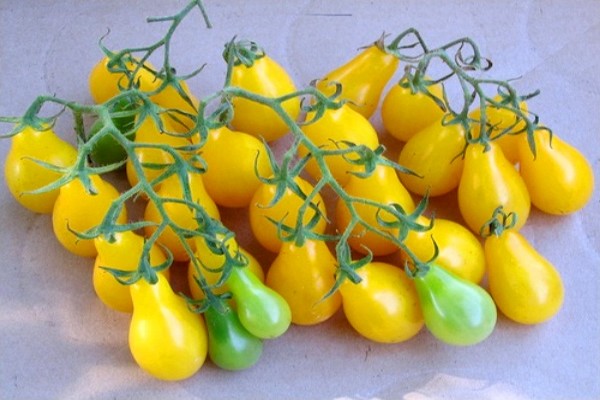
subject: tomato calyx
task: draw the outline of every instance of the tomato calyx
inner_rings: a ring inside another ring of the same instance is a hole
[[[218,298],[213,292],[214,289],[222,287],[228,280],[234,269],[247,267],[249,260],[241,251],[232,232],[221,232],[215,234],[214,239],[208,235],[196,237],[196,252],[190,261],[195,270],[194,281],[203,292],[208,302],[218,307]],[[204,271],[220,274],[220,278],[212,285],[207,282]]]
[[[372,149],[365,145],[360,144],[356,144],[350,141],[343,140],[333,143],[341,151],[341,155],[349,164],[362,168],[357,170],[355,168],[347,173],[362,178],[366,178],[373,174],[378,165],[382,165],[391,167],[400,173],[404,173],[416,176],[415,172],[399,164],[392,161],[384,155],[386,148],[382,143],[374,149]]]
[[[222,56],[227,63],[233,66],[243,65],[248,68],[252,67],[255,61],[265,56],[266,54],[263,48],[253,41],[245,40],[236,40],[235,35],[230,41],[225,44]]]
[[[267,220],[277,227],[277,235],[281,241],[293,241],[300,247],[306,239],[325,239],[325,235],[315,232],[315,227],[323,220],[328,221],[320,203],[316,199],[324,185],[323,181],[309,191],[303,190],[299,182],[299,175],[310,158],[310,154],[295,161],[293,166],[293,152],[289,151],[284,156],[280,167],[275,159],[275,155],[270,147],[266,146],[267,154],[271,165],[272,175],[268,177],[262,177],[254,167],[259,180],[264,184],[274,186],[274,194],[268,203],[259,205],[260,208],[269,208],[279,203],[284,196],[294,195],[303,201],[298,210],[298,215],[293,226],[283,223],[284,218],[277,220],[267,216]],[[310,210],[313,214],[306,223],[305,216]]]
[[[334,87],[334,91],[328,94],[326,94],[318,88],[319,83],[324,81],[321,79],[315,79],[310,82],[309,88],[307,93],[307,97],[303,98],[300,105],[302,111],[304,115],[304,119],[298,122],[298,126],[300,127],[312,124],[321,119],[328,110],[337,110],[343,107],[351,101],[347,99],[340,98],[343,88],[342,84],[336,81],[327,81],[326,87],[332,86]]]
[[[540,120],[538,115],[529,111],[525,101],[538,95],[540,90],[524,95],[518,94],[512,87],[498,83],[498,94],[493,98],[485,96],[482,90],[479,94],[478,107],[467,116],[464,112],[457,116],[457,121],[470,129],[466,130],[466,140],[468,144],[483,144],[487,151],[490,142],[502,143],[509,138],[514,138],[521,135],[526,135],[530,150],[535,159],[536,154],[535,131],[545,130],[552,138],[552,130],[540,124]],[[516,149],[506,148],[511,153],[516,153]],[[511,161],[514,156],[506,154]]]
[[[360,49],[365,49],[371,47],[369,46],[374,46],[378,48],[381,51],[387,54],[392,54],[390,50],[386,44],[385,43],[385,39],[389,37],[391,35],[385,32],[382,32],[381,36],[375,41],[371,44],[366,46],[364,46]]]
[[[545,126],[536,125],[535,129],[526,131],[527,138],[527,142],[532,155],[533,155],[534,159],[537,157],[537,146],[535,136],[537,131],[547,133],[548,135],[549,147],[553,148],[552,147],[552,141],[554,133],[551,129]]]
[[[147,240],[144,240],[144,245],[142,253],[140,257],[138,268],[132,271],[127,271],[114,267],[102,265],[99,268],[108,272],[120,283],[123,285],[131,285],[142,279],[151,284],[155,284],[158,280],[158,273],[165,270],[171,266],[173,262],[173,255],[164,248],[163,249],[168,258],[163,262],[157,265],[152,265],[150,261],[150,247]],[[110,236],[108,240],[109,244],[111,241]],[[162,246],[159,242],[158,246]],[[145,247],[149,247],[147,251]]]
[[[335,249],[338,262],[338,268],[335,277],[335,281],[331,289],[322,297],[327,298],[337,292],[341,285],[348,280],[354,284],[360,283],[363,280],[357,272],[358,269],[372,262],[373,258],[373,255],[368,248],[367,253],[364,257],[357,259],[353,258],[351,249],[347,241],[339,240],[336,244]]]
[[[412,71],[412,68],[407,67],[404,74],[397,84],[404,89],[409,89],[413,95],[422,94],[433,101],[441,111],[445,113],[448,112],[447,101],[442,83],[444,79],[433,80],[428,78],[424,75]],[[430,87],[438,86],[440,84],[443,97],[441,98],[435,95]]]
[[[431,237],[433,248],[433,253],[429,260],[423,261],[420,260],[411,253],[409,255],[409,259],[405,260],[404,269],[407,275],[413,279],[424,277],[428,273],[432,266],[435,262],[440,252],[439,247],[432,235]]]
[[[514,212],[510,212],[506,213],[502,205],[496,208],[493,212],[492,216],[481,228],[479,233],[481,237],[486,238],[490,236],[501,236],[504,231],[512,228],[517,224],[518,215]]]
[[[405,247],[403,243],[407,236],[411,232],[422,232],[430,230],[433,226],[435,220],[432,217],[426,225],[422,224],[419,220],[424,214],[428,205],[428,196],[423,196],[413,211],[404,209],[401,204],[393,203],[388,205],[388,207],[381,207],[376,212],[376,222],[384,228],[394,229],[399,230],[394,239],[401,247]],[[382,212],[385,212],[394,218],[388,219],[383,217]],[[414,259],[414,257],[409,258]]]
[[[327,80],[326,83],[326,87],[333,86],[335,90],[330,94],[327,95],[318,89],[317,93],[321,96],[314,96],[311,102],[303,101],[301,104],[302,110],[308,115],[313,116],[300,124],[303,125],[309,124],[319,119],[327,109],[334,110],[338,109],[351,100],[340,98],[344,86],[339,82],[330,80]],[[311,88],[317,89],[320,83],[325,81],[324,79],[313,79],[309,84]]]

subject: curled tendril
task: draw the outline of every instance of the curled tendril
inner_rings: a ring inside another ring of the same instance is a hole
[[[538,91],[525,95],[519,95],[508,81],[479,78],[473,74],[488,71],[493,66],[492,61],[482,56],[475,42],[469,38],[462,38],[452,41],[437,48],[430,49],[417,31],[411,28],[398,35],[387,47],[388,51],[406,63],[404,75],[399,84],[410,89],[414,93],[423,93],[432,99],[443,110],[451,116],[446,119],[462,124],[467,133],[465,147],[470,144],[479,143],[487,147],[487,143],[508,134],[526,134],[530,148],[535,157],[536,152],[533,132],[540,128],[537,115],[521,110],[519,103],[538,95]],[[432,95],[428,88],[432,84],[445,84],[451,79],[456,79],[463,93],[463,105],[459,108],[453,107],[445,92],[442,98]],[[486,117],[486,108],[490,106],[505,110],[514,116],[514,123],[509,127],[489,124]],[[430,66],[436,60],[446,66],[446,72],[436,79],[430,80],[426,78]],[[488,96],[485,89],[491,85],[503,100],[499,102]],[[477,120],[470,119],[469,112],[475,108],[481,109],[481,118]],[[478,125],[477,133],[473,132],[473,128]],[[405,52],[413,49],[412,53]],[[413,54],[415,49],[418,54]]]
[[[429,52],[429,49],[419,32],[414,28],[409,28],[394,38],[390,44],[386,48],[387,52],[394,55],[402,61],[409,63],[418,62],[423,55]],[[419,47],[419,52],[415,55],[408,55],[401,52],[408,49],[414,49]],[[408,40],[411,41],[407,44],[402,44]],[[411,37],[415,39],[406,39]]]

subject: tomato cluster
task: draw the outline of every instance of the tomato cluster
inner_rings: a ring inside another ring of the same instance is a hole
[[[425,327],[439,340],[454,345],[473,345],[490,336],[497,322],[497,309],[516,322],[535,325],[554,316],[562,305],[564,291],[559,272],[530,245],[519,230],[526,222],[531,204],[550,214],[568,214],[585,206],[595,185],[590,165],[579,152],[532,119],[524,101],[510,88],[493,99],[478,91],[479,108],[472,103],[455,113],[447,102],[443,81],[427,77],[425,65],[407,67],[398,83],[385,90],[400,64],[411,60],[400,53],[402,35],[386,47],[383,37],[303,91],[297,89],[287,71],[253,42],[229,42],[223,55],[229,67],[225,87],[219,94],[199,101],[169,67],[157,70],[146,61],[126,52],[108,53],[91,71],[89,85],[95,105],[74,107],[74,113],[90,112],[98,119],[80,138],[78,150],[58,137],[50,125],[24,119],[15,132],[5,167],[6,183],[17,201],[34,212],[51,213],[56,238],[69,252],[94,259],[93,287],[99,299],[111,309],[131,314],[129,348],[139,366],[160,380],[186,379],[198,371],[208,357],[216,366],[233,371],[251,367],[260,359],[264,341],[283,335],[291,324],[312,325],[324,322],[341,309],[352,329],[377,343],[398,343],[412,338]],[[253,255],[239,245],[233,228],[222,225],[221,214],[232,208],[247,208],[247,225],[257,243],[274,256],[271,265],[264,269]],[[427,199],[453,192],[457,193],[462,222],[427,215]],[[386,133],[402,142],[397,162],[389,159],[370,119],[379,108]],[[171,268],[187,268],[188,297],[174,293],[171,284]],[[120,193],[103,173],[124,173],[131,187]],[[273,144],[286,135],[292,138],[290,148],[276,155]],[[459,79],[464,71],[444,58],[445,52],[426,52],[423,57],[441,56]],[[126,207],[142,205],[142,221],[131,220]],[[206,117],[208,101],[219,99],[217,109]],[[487,274],[489,291],[480,285]]]
[[[466,227],[483,238],[483,260],[480,264],[487,273],[489,291],[499,310],[508,318],[519,323],[534,324],[546,321],[560,310],[564,296],[564,288],[559,272],[552,264],[536,251],[519,231],[526,222],[532,205],[549,214],[562,215],[573,213],[585,206],[591,197],[594,185],[592,166],[578,150],[561,140],[556,134],[538,124],[532,129],[527,129],[528,120],[522,119],[520,112],[527,114],[527,105],[523,99],[512,108],[511,94],[490,99],[486,107],[485,118],[478,107],[469,114],[469,125],[445,123],[444,117],[433,118],[430,125],[402,137],[405,142],[399,156],[399,163],[410,168],[420,176],[402,175],[401,180],[414,194],[436,196],[454,192],[458,195],[459,210]],[[422,107],[421,98],[415,96],[416,107]],[[435,237],[436,226],[441,222],[438,218],[430,236]],[[382,113],[382,119],[393,121],[393,117]],[[430,99],[430,106],[435,108],[435,102]],[[414,246],[409,238],[407,247]]]

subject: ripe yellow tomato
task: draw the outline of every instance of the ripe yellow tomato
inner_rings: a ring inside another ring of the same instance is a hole
[[[447,193],[458,187],[464,164],[461,154],[464,149],[466,141],[464,128],[460,124],[448,125],[443,125],[441,120],[438,120],[418,132],[407,140],[399,155],[398,163],[416,173],[417,176],[409,174],[401,174],[400,178],[405,187],[412,192],[420,195],[439,196]]]
[[[121,88],[127,88],[129,83],[125,73],[111,72],[109,68],[110,59],[104,56],[91,70],[88,81],[90,94],[95,103],[99,104],[105,102],[118,94]],[[136,84],[139,84],[140,90],[146,92],[156,90],[160,84],[155,80],[154,74],[144,68],[140,68],[134,77]],[[128,71],[133,71],[136,66],[131,62],[127,63]],[[154,68],[148,63],[148,68]]]
[[[119,197],[119,193],[113,186],[98,175],[91,175],[90,180],[95,194],[88,193],[80,179],[75,179],[61,187],[52,212],[53,229],[57,239],[66,249],[74,254],[86,257],[94,257],[98,254],[92,239],[80,239],[74,232],[83,233],[101,224],[114,201]],[[124,206],[118,216],[116,222],[122,224],[127,222],[127,213]]]
[[[535,324],[543,322],[554,316],[561,308],[564,297],[564,289],[560,275],[554,266],[534,249],[521,233],[511,229],[502,232],[499,236],[495,235],[488,236],[485,241],[485,255],[488,268],[488,277],[490,292],[498,308],[509,318],[517,322],[525,324]]]
[[[172,135],[173,131],[171,123],[166,116],[162,116],[163,129],[162,131],[152,118],[148,117],[143,120],[140,124],[135,137],[134,143],[139,146],[135,148],[134,152],[144,177],[150,182],[157,178],[166,168],[174,162],[173,156],[163,149],[147,147],[143,144],[157,144],[166,145],[176,148],[181,148],[194,144],[194,138]],[[139,172],[136,168],[134,161],[131,158],[126,161],[126,172],[128,180],[131,186],[135,186],[139,181]],[[192,157],[191,153],[182,151],[181,154],[187,158]],[[143,165],[151,165],[150,164],[160,165],[164,168],[147,167]]]
[[[434,218],[432,229],[422,232],[410,231],[404,243],[420,261],[425,262],[430,260],[435,254],[434,239],[439,251],[435,264],[461,277],[474,283],[480,283],[485,273],[485,257],[482,245],[478,238],[468,229],[462,225],[450,220],[439,218]],[[431,221],[423,216],[418,221],[426,227]]]
[[[129,287],[120,283],[113,275],[102,267],[127,271],[134,271],[138,269],[144,246],[144,238],[131,231],[114,233],[114,242],[110,242],[105,236],[99,236],[93,240],[98,253],[95,260],[93,271],[93,284],[95,292],[101,301],[110,308],[118,311],[132,313],[133,307]],[[166,257],[157,245],[153,245],[150,251],[150,264],[155,267],[167,261]],[[166,269],[159,272],[168,278],[170,270]]]
[[[164,221],[161,208],[173,223],[183,229],[193,231],[199,228],[196,211],[185,204],[169,201],[164,199],[184,199],[184,191],[178,174],[174,174],[162,182],[159,189],[156,193],[162,198],[162,207],[158,207],[154,202],[149,202],[146,207],[144,215],[145,220],[160,224]],[[187,176],[187,181],[190,188],[191,200],[203,208],[209,217],[220,220],[220,214],[216,205],[205,190],[200,174],[189,172]],[[170,251],[176,261],[188,261],[190,256],[181,240],[185,240],[193,252],[195,245],[194,240],[181,238],[169,225],[159,235],[158,242],[162,244]],[[148,238],[157,230],[157,226],[146,226],[145,234]]]
[[[398,66],[399,62],[398,58],[386,51],[383,40],[379,40],[373,44],[363,49],[358,55],[339,67],[326,74],[324,78],[318,82],[316,87],[323,93],[329,96],[333,95],[336,88],[334,83],[341,83],[341,93],[339,98],[349,100],[348,106],[362,115],[366,118],[370,118],[376,109],[385,86],[392,77]]]
[[[366,178],[352,176],[344,188],[348,195],[361,199],[366,199],[387,205],[398,204],[408,213],[412,212],[415,206],[410,193],[404,188],[399,179],[394,168],[380,164],[370,176]],[[367,229],[364,225],[360,224],[354,227],[348,242],[352,249],[365,254],[370,250],[374,255],[385,255],[390,254],[398,250],[397,245],[393,242],[377,233]],[[377,216],[384,221],[394,221],[393,216],[385,211],[378,213],[379,208],[373,205],[353,202],[352,205],[364,224],[394,236],[398,235],[398,228],[390,228],[382,226],[378,221]],[[345,231],[350,224],[352,219],[351,211],[345,201],[340,197],[336,207],[336,224],[340,232]]]
[[[283,244],[279,253],[268,270],[266,278],[266,284],[281,295],[287,302],[291,310],[293,323],[301,325],[313,325],[324,321],[331,317],[341,306],[341,297],[338,291],[325,298],[324,296],[334,287],[337,261],[324,241],[307,240],[301,247],[291,242],[287,242]]]
[[[207,169],[203,176],[203,181],[207,191],[212,199],[219,205],[227,207],[247,207],[254,193],[260,184],[257,174],[262,177],[266,177],[272,174],[269,158],[264,143],[252,135],[231,130],[226,127],[221,128],[210,131],[206,142],[200,151],[200,155],[206,161]]]
[[[5,161],[4,170],[6,183],[13,197],[23,206],[32,211],[40,213],[51,213],[59,193],[59,188],[38,194],[29,194],[29,192],[39,189],[59,179],[61,174],[37,164],[33,159],[41,161],[60,167],[67,167],[73,165],[77,158],[77,150],[71,145],[60,138],[49,128],[45,130],[37,130],[31,127],[26,127],[23,131],[13,137],[8,155]]]
[[[291,190],[288,187],[278,202],[271,206],[270,203],[275,197],[277,189],[276,185],[261,183],[254,195],[249,206],[249,217],[251,230],[254,236],[261,245],[272,252],[279,252],[282,242],[279,236],[277,225],[269,220],[280,221],[285,225],[295,227],[298,217],[299,208],[303,205],[304,200]],[[301,178],[298,177],[294,180],[304,195],[308,195],[312,192],[313,188],[311,184]],[[313,199],[313,204],[317,205],[321,215],[326,216],[326,211],[325,204],[320,194],[317,194]],[[327,224],[325,218],[321,218],[314,227],[313,231],[317,233],[324,233]],[[309,223],[317,211],[309,207],[306,211],[302,223],[305,225]],[[282,233],[285,238],[285,232]]]
[[[486,116],[487,124],[494,127],[492,136],[496,136],[505,130],[510,129],[507,133],[494,140],[500,147],[504,155],[513,165],[519,161],[519,152],[517,146],[518,142],[522,136],[527,136],[523,133],[517,133],[525,128],[525,123],[522,121],[517,121],[516,115],[512,112],[504,108],[493,107],[491,104],[486,107]],[[481,119],[481,110],[478,108],[469,115],[475,120]],[[520,101],[519,107],[525,114],[529,110],[525,101]],[[480,128],[475,122],[474,127],[476,136]],[[496,101],[501,101],[501,97],[497,96],[493,99]]]
[[[547,131],[537,130],[534,135],[536,153],[535,157],[531,151],[525,135],[521,135],[518,144],[520,167],[520,172],[528,189],[533,204],[539,209],[547,213],[558,215],[570,214],[582,208],[590,201],[594,188],[594,172],[589,162],[581,152],[553,133],[551,141]]]
[[[458,202],[461,214],[467,224],[474,232],[479,233],[484,224],[491,219],[495,209],[502,205],[506,213],[514,213],[517,217],[515,229],[519,229],[526,223],[530,210],[530,196],[523,180],[516,169],[504,156],[497,144],[491,142],[487,151],[483,145],[477,144],[469,145],[465,152],[464,167],[458,190]]]
[[[313,144],[324,150],[336,150],[338,147],[342,149],[349,147],[343,141],[351,142],[356,145],[363,145],[371,149],[376,149],[379,145],[377,133],[368,120],[360,114],[352,109],[347,104],[336,110],[328,109],[321,118],[312,123],[301,126],[302,131]],[[344,155],[326,155],[325,161],[333,177],[342,185],[346,184],[350,176],[349,172],[362,168],[348,162],[344,157],[351,159],[359,158],[354,154]],[[322,175],[321,169],[313,157],[306,165],[305,170],[316,179],[320,179]],[[297,151],[302,158],[309,153],[309,149],[302,144]]]
[[[95,103],[103,103],[115,96],[123,89],[125,89],[130,85],[126,74],[121,72],[111,72],[109,66],[110,59],[104,56],[92,69],[88,80],[90,93]],[[179,83],[192,104],[186,101],[182,95],[171,85],[167,86],[159,92],[151,96],[151,100],[162,107],[168,109],[175,109],[194,114],[197,113],[198,104],[198,100],[190,91],[189,87],[185,81],[180,81]],[[134,81],[142,92],[153,92],[159,89],[162,82],[152,71],[157,71],[150,62],[145,63],[146,68],[139,68],[134,77]],[[133,72],[136,67],[132,61],[125,64],[129,71]]]
[[[382,121],[386,132],[395,138],[403,142],[407,142],[412,137],[419,132],[442,118],[444,112],[437,103],[424,93],[413,93],[410,88],[403,86],[403,80],[390,89],[387,93],[382,104],[381,113]],[[443,88],[441,84],[428,85],[429,93],[439,99],[443,99]]]
[[[340,287],[344,314],[351,325],[359,334],[373,341],[384,343],[396,343],[408,340],[416,335],[424,325],[423,317],[414,283],[406,276],[403,270],[393,265],[381,262],[373,262],[359,268],[356,272],[362,280],[356,284],[346,280]]]
[[[267,55],[263,55],[262,57],[255,59],[251,66],[247,66],[242,63],[234,66],[231,78],[231,85],[259,95],[274,98],[280,97],[295,92],[296,88],[291,78],[282,66]],[[251,134],[259,138],[263,138],[267,141],[272,141],[281,137],[289,131],[289,127],[274,110],[267,106],[241,97],[233,97],[234,116],[230,123],[234,129]],[[297,96],[282,103],[282,107],[292,120],[296,120],[300,112],[300,101]]]
[[[180,79],[178,82],[187,99],[183,97],[181,93],[172,85],[165,86],[161,91],[150,97],[152,101],[165,109],[178,110],[194,115],[198,113],[199,101],[192,93],[187,83]],[[189,129],[193,125],[193,121],[188,118],[184,118],[181,114],[174,113],[173,115],[180,119],[183,118],[184,125]],[[177,127],[177,123],[172,125]]]
[[[136,362],[142,369],[158,379],[167,380],[182,380],[188,378],[197,372],[203,365],[207,355],[208,343],[206,328],[202,317],[190,311],[185,300],[173,292],[167,279],[159,273],[157,283],[151,284],[143,279],[131,285],[131,295],[133,302],[133,312],[129,330],[129,345],[131,353]]]

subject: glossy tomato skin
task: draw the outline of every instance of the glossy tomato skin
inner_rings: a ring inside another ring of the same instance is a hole
[[[495,210],[501,205],[507,213],[516,213],[517,219],[514,228],[518,230],[526,223],[529,214],[531,203],[529,194],[526,185],[516,169],[504,156],[501,149],[492,141],[487,152],[482,145],[469,145],[466,151],[463,171],[458,190],[458,201],[461,214],[467,224],[474,232],[478,233],[482,227],[492,216]]]
[[[222,271],[214,271],[223,268],[227,258],[224,254],[217,254],[211,251],[204,238],[198,237],[194,239],[195,245],[195,254],[201,264],[204,268],[201,271],[203,278],[206,280],[207,284],[212,286],[217,284],[222,276]],[[247,251],[239,246],[237,242],[232,238],[225,243],[231,257],[235,257],[238,251],[245,257],[248,263],[245,267],[263,283],[265,279],[263,270],[258,260]],[[198,278],[198,272],[192,260],[188,264],[188,284],[193,298],[199,300],[205,298],[205,294],[196,282],[196,278]],[[211,288],[213,294],[222,294],[230,290],[226,281],[220,286]]]
[[[434,239],[439,252],[435,261],[437,265],[469,281],[477,284],[481,282],[486,270],[485,254],[480,240],[467,228],[460,224],[447,219],[435,218],[431,229],[423,232],[411,231],[408,235],[404,243],[422,263],[428,261],[435,255]],[[420,223],[427,227],[430,221],[425,217],[421,217]]]
[[[95,64],[90,73],[88,80],[90,94],[95,103],[100,104],[109,100],[120,92],[120,88],[127,88],[129,82],[125,73],[114,73],[109,70],[109,63],[110,59],[104,56],[99,62]],[[152,73],[144,68],[140,68],[134,78],[136,83],[143,92],[152,91],[158,88],[158,83]],[[132,63],[128,63],[126,67],[132,71],[136,68]],[[151,64],[146,64],[151,68]]]
[[[90,158],[95,164],[100,166],[112,164],[124,161],[128,157],[125,148],[119,144],[115,138],[110,134],[106,134],[96,142],[90,153]],[[133,141],[135,137],[135,130],[133,130],[135,123],[135,116],[112,117],[112,121],[118,131],[125,136],[128,140]],[[125,98],[116,103],[112,107],[110,111],[116,113],[130,111],[134,110],[135,105]],[[92,125],[89,130],[88,135],[90,139],[94,136],[105,126],[101,119],[97,119]]]
[[[292,322],[299,325],[315,325],[328,319],[341,307],[341,296],[337,291],[326,298],[324,296],[334,287],[337,261],[324,241],[306,240],[302,246],[297,246],[291,242],[284,243],[279,253],[268,270],[266,278],[266,284],[281,295],[286,301],[290,307],[292,315]]]
[[[335,110],[330,109],[325,112],[322,117],[312,123],[302,126],[301,129],[305,135],[314,145],[326,150],[336,150],[338,146],[342,149],[349,147],[342,142],[346,141],[358,145],[363,145],[371,149],[375,149],[380,145],[376,130],[367,119],[347,105]],[[341,155],[328,155],[325,159],[327,165],[334,178],[342,185],[346,184],[350,178],[350,172],[361,168],[350,163]],[[312,158],[306,165],[305,169],[314,179],[320,179],[322,175],[319,164]],[[300,156],[304,157],[309,153],[309,149],[301,144],[298,150]],[[358,156],[349,153],[348,158],[354,159]]]
[[[110,72],[108,64],[110,60],[108,57],[103,57],[91,70],[88,80],[90,94],[95,103],[99,104],[107,101],[118,94],[122,89],[126,89],[129,83],[127,76],[123,73]],[[185,81],[180,81],[183,90],[191,101],[192,105],[184,99],[175,88],[170,85],[150,97],[152,101],[166,109],[175,109],[190,113],[197,113],[198,104],[198,100],[191,92]],[[140,68],[134,77],[136,84],[142,92],[153,92],[159,89],[162,82],[150,70],[157,71],[151,63],[147,62],[144,65],[149,69]],[[125,64],[129,70],[133,72],[136,67],[132,62]]]
[[[360,268],[356,271],[362,280],[357,285],[348,280],[341,285],[340,290],[342,297],[344,314],[351,325],[359,334],[373,341],[384,343],[396,343],[408,340],[413,337],[422,329],[424,322],[414,284],[406,275],[403,270],[393,265],[381,262],[372,262]]]
[[[53,209],[52,216],[53,229],[56,237],[61,245],[73,254],[85,257],[94,257],[98,254],[93,239],[80,239],[72,231],[83,233],[101,223],[113,202],[119,197],[119,193],[113,186],[98,175],[91,175],[90,180],[96,194],[88,193],[80,179],[74,179],[60,188],[59,194]],[[116,220],[120,224],[127,222],[127,213],[124,206]]]
[[[51,213],[59,193],[59,189],[37,194],[28,194],[28,192],[41,188],[59,179],[62,175],[36,163],[32,159],[38,160],[61,167],[67,167],[73,165],[77,158],[77,150],[71,145],[63,140],[50,129],[40,131],[27,126],[23,131],[13,137],[8,155],[5,161],[4,170],[5,180],[10,192],[19,204],[34,212],[41,213]]]
[[[496,304],[503,314],[512,320],[524,324],[537,324],[548,320],[558,313],[564,301],[564,287],[559,273],[553,265],[536,251],[521,233],[512,229],[507,229],[498,236],[494,235],[485,238],[485,252],[488,271],[488,277],[490,292]]]
[[[167,145],[173,148],[181,148],[191,145],[195,143],[194,139],[182,136],[177,136],[167,133],[173,133],[174,129],[169,119],[165,115],[161,119],[163,126],[162,130],[153,119],[148,117],[141,121],[136,132],[134,143],[139,145],[146,144],[154,144]],[[146,147],[136,147],[134,151],[136,160],[141,164],[153,164],[164,165],[164,168],[153,168],[142,165],[141,172],[147,181],[151,182],[164,172],[165,169],[174,162],[174,157],[166,151],[162,149]],[[135,167],[132,159],[128,159],[126,163],[126,172],[128,181],[131,186],[135,186],[139,181],[139,174]],[[189,158],[193,155],[183,151],[179,153],[185,158]]]
[[[291,78],[282,66],[267,55],[257,58],[250,67],[243,64],[234,66],[231,78],[231,85],[251,92],[263,96],[275,98],[295,92],[296,88]],[[241,131],[269,141],[277,140],[289,131],[289,127],[279,115],[269,107],[240,97],[233,98],[234,115],[230,125],[236,130]],[[300,112],[300,101],[297,96],[282,103],[282,107],[292,120],[296,120]]]
[[[276,292],[264,284],[253,274],[246,268],[234,268],[227,282],[233,295],[233,299],[236,303],[237,313],[241,323],[250,333],[259,338],[264,339],[271,339],[280,336],[286,332],[291,323],[291,310],[285,299]]]
[[[122,312],[130,313],[134,310],[129,287],[120,283],[113,275],[102,267],[127,271],[134,271],[138,269],[143,250],[144,242],[143,237],[131,231],[115,233],[113,242],[103,236],[95,237],[94,242],[98,254],[96,257],[93,269],[93,284],[95,292],[100,300],[110,308]],[[150,251],[150,264],[155,267],[166,262],[166,257],[158,246],[154,244]],[[158,272],[169,278],[169,269]]]
[[[269,217],[275,221],[283,220],[284,225],[295,226],[299,208],[303,204],[303,200],[290,189],[288,188],[281,199],[273,206],[267,207],[275,196],[276,192],[276,186],[268,183],[262,183],[254,194],[249,206],[249,217],[251,230],[254,236],[261,245],[272,252],[276,253],[280,250],[282,242],[278,235],[278,226],[269,221]],[[306,196],[313,191],[312,185],[298,176],[295,181]],[[313,200],[313,204],[318,205],[319,210],[323,216],[327,216],[324,202],[319,193]],[[327,224],[325,219],[322,217],[312,230],[317,233],[324,233]],[[303,223],[308,224],[311,219],[315,216],[316,211],[309,208],[304,216]]]
[[[491,104],[486,107],[486,118],[488,124],[495,127],[493,135],[496,135],[507,129],[511,128],[509,132],[499,137],[494,141],[498,144],[507,160],[514,164],[519,161],[519,156],[518,143],[521,137],[527,135],[523,132],[517,133],[525,128],[525,124],[522,120],[517,124],[516,115],[512,112],[503,108],[494,107]],[[469,115],[472,119],[479,120],[481,117],[481,110],[478,108]],[[520,101],[518,108],[527,114],[528,108],[526,101]],[[495,96],[494,101],[501,101],[499,96]],[[479,128],[475,122],[474,128],[477,132]]]
[[[409,174],[401,174],[400,178],[405,187],[413,193],[421,195],[438,196],[448,193],[458,187],[463,169],[464,162],[461,154],[465,147],[466,142],[464,129],[461,124],[447,125],[442,125],[441,120],[437,120],[412,136],[403,147],[399,155],[398,163],[417,174],[417,176]]]
[[[553,133],[551,141],[548,132],[543,130],[534,131],[536,153],[535,157],[531,151],[525,135],[519,137],[518,147],[520,164],[520,173],[524,180],[530,194],[532,203],[539,209],[549,214],[560,215],[570,214],[581,209],[589,202],[594,190],[594,172],[589,162],[581,152]]]
[[[360,53],[344,64],[326,74],[324,78],[317,83],[317,89],[329,96],[335,93],[335,82],[341,84],[341,93],[339,98],[349,100],[348,106],[368,119],[372,116],[377,107],[384,88],[393,75],[399,64],[398,58],[386,52],[381,44],[376,43],[363,49]]]
[[[195,217],[197,213],[185,204],[173,202],[164,202],[164,199],[172,198],[177,199],[184,199],[184,191],[178,174],[174,174],[165,180],[161,182],[159,190],[156,193],[163,198],[163,207],[170,220],[186,230],[194,230],[198,228],[198,223]],[[202,207],[209,218],[220,219],[220,213],[216,205],[205,190],[202,180],[202,175],[194,172],[189,171],[186,177],[188,184],[190,188],[191,200]],[[180,238],[171,227],[167,227],[158,238],[158,242],[165,246],[173,255],[174,260],[179,261],[188,261],[190,257],[185,248]],[[145,208],[144,219],[159,224],[163,222],[163,218],[160,210],[154,202],[149,202]],[[144,231],[146,237],[150,237],[156,230],[157,226],[147,226]],[[194,239],[186,239],[192,251],[195,249]]]
[[[497,318],[496,307],[492,298],[484,289],[477,285],[461,278],[435,264],[430,264],[430,268],[426,273],[418,275],[414,278],[418,295],[426,326],[436,338],[448,344],[463,346],[476,344],[486,339],[492,332],[495,326]]]
[[[243,132],[233,131],[226,127],[221,128],[210,131],[206,142],[199,152],[207,165],[207,169],[203,176],[203,181],[210,197],[219,205],[226,207],[247,207],[250,203],[252,196],[261,183],[256,173],[261,177],[269,177],[272,173],[268,156],[264,143],[255,137]]]
[[[382,121],[386,132],[395,138],[403,142],[407,142],[416,134],[442,118],[444,112],[435,101],[426,95],[420,92],[416,93],[412,93],[411,89],[403,87],[400,82],[392,87],[385,95],[381,110]],[[439,84],[427,87],[431,94],[439,99],[443,99],[443,87]]]
[[[344,188],[348,195],[385,204],[398,204],[408,213],[412,212],[415,206],[410,194],[401,183],[394,168],[388,166],[378,165],[373,173],[368,178],[361,178],[357,176],[352,176]],[[370,250],[373,255],[388,255],[398,250],[397,244],[371,231],[367,231],[364,227],[356,225],[348,241],[353,250],[366,254]],[[372,205],[355,203],[354,207],[359,216],[369,225],[394,235],[398,234],[398,229],[385,227],[381,225],[377,219],[378,208]],[[345,231],[351,221],[351,213],[345,202],[340,198],[336,206],[336,224],[340,232]],[[391,221],[393,217],[386,211],[379,213],[379,217],[385,221]]]
[[[179,110],[194,115],[198,113],[199,102],[196,96],[191,91],[188,85],[185,81],[181,80],[178,82],[188,99],[187,101],[172,85],[165,86],[161,91],[156,94],[151,96],[152,101],[165,109],[174,110]],[[193,124],[193,121],[186,117],[184,117],[180,114],[173,114],[182,119],[183,125],[180,129],[185,131],[184,127],[190,128]],[[175,123],[174,126],[178,126]]]
[[[134,359],[141,368],[156,378],[164,380],[182,380],[190,377],[198,371],[204,363],[207,353],[207,337],[206,328],[202,317],[190,311],[184,299],[174,293],[165,277],[158,273],[158,281],[152,285],[143,279],[131,285],[131,294],[133,302],[133,312],[129,330],[129,347]]]
[[[256,364],[262,355],[263,345],[262,340],[253,335],[245,329],[241,323],[237,314],[231,307],[225,306],[224,311],[220,312],[213,307],[209,307],[204,313],[208,334],[208,354],[212,362],[220,368],[233,371],[246,369]]]

